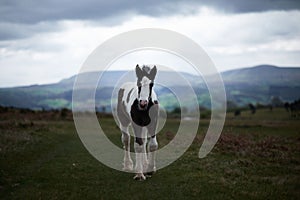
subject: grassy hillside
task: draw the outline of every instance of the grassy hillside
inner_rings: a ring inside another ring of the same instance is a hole
[[[222,73],[222,76],[225,83],[229,82],[230,83],[241,83],[251,85],[255,85],[259,86],[266,85],[273,85],[278,86],[280,85],[299,86],[300,74],[300,68],[284,67],[279,67],[271,65],[259,65],[259,66],[244,68],[234,70],[230,70]]]
[[[254,116],[248,111],[243,111],[240,117],[234,117],[233,113],[228,113],[222,135],[212,152],[206,158],[200,159],[196,156],[209,123],[208,119],[202,120],[196,137],[193,144],[181,158],[169,166],[159,171],[151,178],[143,182],[133,181],[133,174],[116,171],[108,168],[93,158],[83,146],[76,133],[70,112],[35,112],[27,110],[6,110],[0,112],[0,199],[141,199],[295,199],[299,199],[300,175],[300,142],[299,135],[300,126],[299,119],[290,118],[289,114],[283,109],[265,110],[258,110]],[[121,146],[120,133],[112,118],[103,116],[99,118],[103,130],[109,130],[108,137],[116,144]],[[158,135],[160,147],[168,143],[175,135],[179,121],[175,119],[169,119],[164,128]]]
[[[272,96],[279,97],[284,101],[293,101],[300,98],[300,68],[283,68],[267,65],[263,65],[250,68],[246,68],[228,71],[222,73],[226,90],[227,99],[239,106],[244,106],[251,103],[269,104]],[[23,87],[9,88],[0,88],[0,105],[34,109],[59,109],[64,107],[71,108],[72,100],[72,90],[76,75],[54,84],[44,85],[36,85]],[[96,107],[101,108],[105,107],[106,111],[111,111],[111,96],[113,89],[123,75],[127,73],[126,71],[109,71],[104,73],[99,83],[96,93]],[[199,104],[203,107],[210,108],[210,103],[209,94],[203,81],[197,76],[185,73],[180,73],[184,78],[189,81],[198,96]],[[164,83],[169,87],[178,88],[180,93],[188,91],[181,81],[178,81],[178,74],[171,72],[159,71],[156,80],[157,83]],[[172,92],[166,88],[155,85],[154,89],[159,95],[161,104],[170,110],[174,109],[178,104],[174,103],[176,99]],[[99,72],[90,72],[79,75],[85,79],[81,85],[83,104],[91,100],[85,94],[91,87],[91,83],[99,78]],[[134,72],[130,71],[127,75],[127,80],[134,81],[135,77]],[[184,107],[190,107],[187,103]]]

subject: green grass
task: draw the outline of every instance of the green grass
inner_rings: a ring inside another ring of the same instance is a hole
[[[69,118],[65,119],[36,117],[38,113],[26,114],[19,114],[13,113],[9,115],[0,114],[0,199],[300,199],[300,126],[299,119],[291,119],[284,110],[276,109],[272,112],[268,110],[258,110],[254,116],[247,111],[243,111],[241,116],[235,118],[232,113],[228,113],[224,129],[221,137],[212,152],[205,159],[199,159],[197,155],[204,135],[209,123],[207,119],[201,120],[198,134],[189,150],[178,160],[166,168],[159,170],[153,177],[141,182],[132,180],[133,174],[120,172],[106,167],[91,156],[83,146],[76,132],[73,122]],[[161,147],[168,143],[176,133],[179,123],[178,119],[168,120],[163,130],[159,133],[158,138]],[[105,132],[109,132],[108,137],[117,145],[121,146],[120,132],[112,118],[102,118],[100,123]]]

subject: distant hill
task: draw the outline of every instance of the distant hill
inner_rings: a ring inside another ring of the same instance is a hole
[[[269,65],[261,65],[253,67],[245,68],[223,72],[222,75],[223,80],[226,87],[226,91],[227,99],[235,103],[240,106],[245,105],[249,103],[254,103],[269,104],[272,97],[279,97],[283,101],[292,101],[296,99],[300,98],[300,68],[292,67],[280,67]]]
[[[282,101],[291,101],[300,98],[300,68],[295,68],[279,67],[268,65],[261,65],[259,66],[232,70],[221,73],[225,86],[228,101],[234,102],[237,106],[241,106],[253,103],[269,104],[272,96],[280,97]],[[57,83],[42,85],[34,85],[21,87],[5,88],[0,88],[0,105],[34,109],[59,109],[64,107],[71,108],[73,85],[77,75],[64,79]],[[100,110],[110,111],[111,96],[113,89],[121,77],[126,78],[123,80],[135,80],[135,76],[133,71],[109,71],[104,73],[99,82],[96,92],[97,106]],[[198,96],[199,105],[206,107],[210,107],[209,94],[203,81],[196,76],[186,73],[180,73],[181,76],[190,83]],[[178,74],[166,71],[160,71],[157,75],[157,82],[165,83],[171,88],[173,87],[178,89],[178,91],[183,93],[187,90],[183,82],[178,80]],[[160,102],[166,108],[170,110],[179,105],[174,95],[169,89],[159,85],[155,85],[155,89],[159,96]],[[86,101],[84,93],[91,88],[91,83],[99,78],[99,72],[88,72],[80,75],[84,77],[86,81],[81,86],[83,102]]]
[[[290,67],[278,67],[271,65],[260,65],[258,66],[227,71],[222,73],[223,82],[232,84],[235,83],[241,83],[253,85],[274,85],[281,86],[285,85],[292,86],[299,86],[300,80],[300,68]]]

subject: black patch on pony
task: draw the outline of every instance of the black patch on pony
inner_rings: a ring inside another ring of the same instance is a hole
[[[138,137],[136,137],[135,140],[136,143],[140,145],[143,145],[143,139]]]
[[[127,104],[129,102],[131,94],[133,90],[133,87],[129,92],[127,96],[127,100],[126,98]]]
[[[138,103],[138,99],[135,99],[134,103],[132,104],[130,114],[133,121],[136,125],[142,126],[146,126],[150,124],[151,120],[150,116],[149,115],[149,111],[150,109],[154,104],[152,100],[153,99],[150,99],[148,104],[147,109],[144,110],[140,110],[138,106],[139,102]]]

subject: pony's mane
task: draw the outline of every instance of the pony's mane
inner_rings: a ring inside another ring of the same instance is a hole
[[[142,70],[147,73],[149,74],[151,69],[148,65],[143,65]]]
[[[141,81],[141,82],[142,85],[146,85],[151,83],[151,81],[148,77],[144,76]]]

